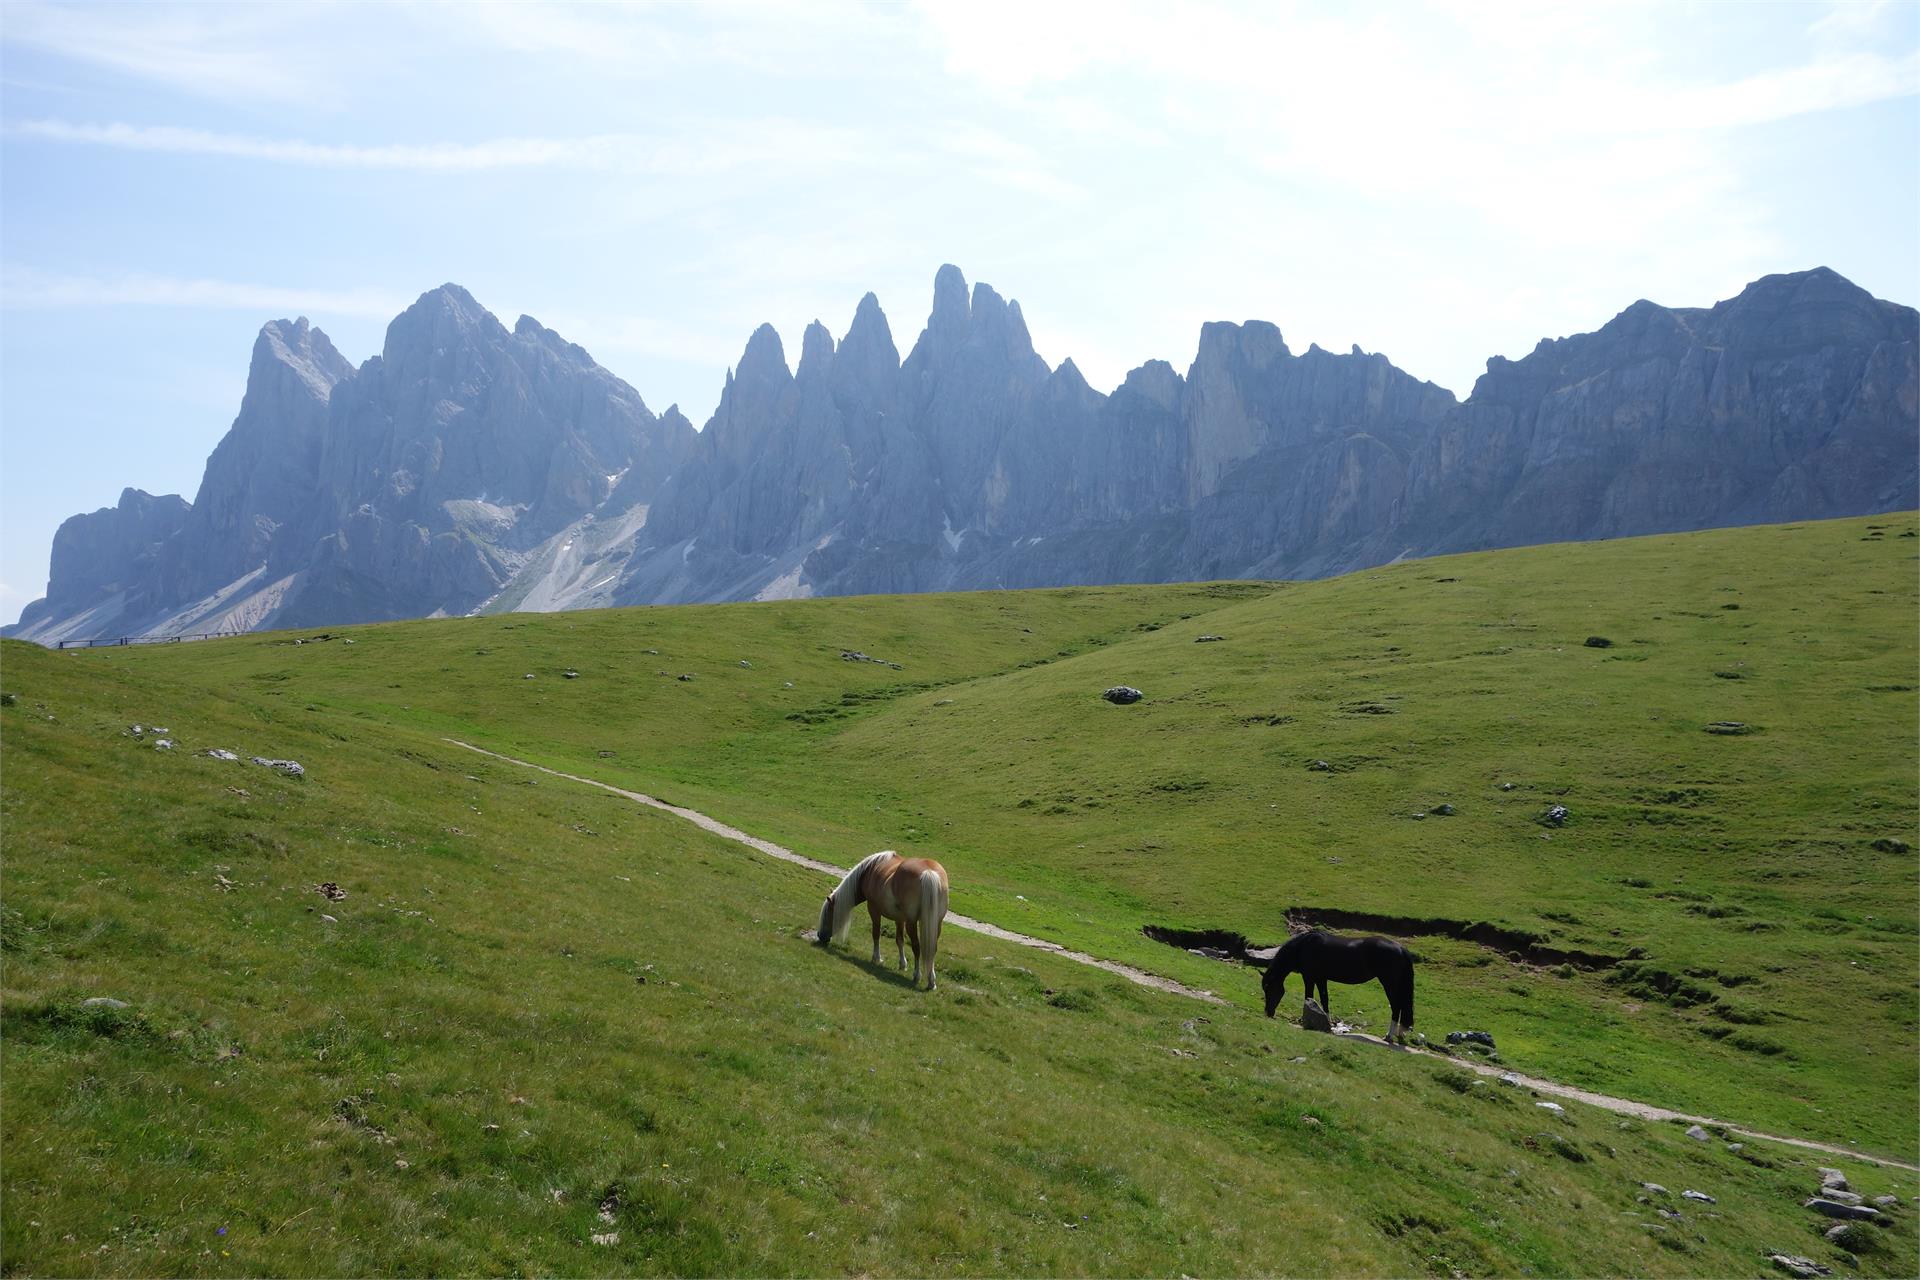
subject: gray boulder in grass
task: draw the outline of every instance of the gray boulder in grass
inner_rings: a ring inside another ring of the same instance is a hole
[[[1106,700],[1117,705],[1128,705],[1143,700],[1144,694],[1139,689],[1128,686],[1115,686],[1104,691],[1102,697]]]
[[[1331,1032],[1332,1026],[1329,1016],[1317,1001],[1310,998],[1304,1001],[1300,1022],[1302,1029],[1310,1031]]]

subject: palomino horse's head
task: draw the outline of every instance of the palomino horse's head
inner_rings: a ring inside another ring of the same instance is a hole
[[[823,946],[829,945],[832,939],[834,920],[834,893],[828,893],[823,900],[823,904],[816,932],[816,944]]]
[[[1273,1018],[1284,993],[1285,982],[1289,971],[1276,957],[1265,970],[1262,980],[1266,1017]]]

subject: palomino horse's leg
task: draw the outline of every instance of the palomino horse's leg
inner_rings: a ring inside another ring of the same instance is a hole
[[[922,950],[921,941],[922,933],[920,921],[916,920],[911,922],[907,940],[911,943],[914,957],[913,974],[913,982],[916,987],[920,984]],[[903,929],[908,928],[908,924],[903,922]]]
[[[906,921],[895,919],[895,934],[897,958],[897,968],[903,971],[906,967],[905,953],[906,935]]]
[[[880,962],[880,946],[883,928],[881,916],[876,905],[869,899],[869,911],[871,923],[873,948],[872,953],[872,962],[877,966]]]

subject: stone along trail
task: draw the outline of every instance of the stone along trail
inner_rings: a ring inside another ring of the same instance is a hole
[[[1739,1137],[1771,1142],[1920,1173],[1920,1165],[1868,1154],[1841,1145],[1765,1133],[1701,1116],[1616,1097],[1510,1071],[1488,1064],[1437,1055],[1427,1055],[1541,1094],[1565,1098],[1619,1114],[1654,1122],[1676,1121],[1713,1126]],[[751,835],[695,810],[593,779],[556,770],[447,737],[446,742],[493,759],[616,794],[633,802],[675,815],[711,833],[769,856],[839,878],[847,869],[805,856],[778,844]],[[1141,985],[1209,1003],[1226,1003],[1211,991],[1203,990],[1121,963],[1065,948],[1058,944],[950,912],[946,922],[963,929],[1051,954],[1114,974]],[[1351,1031],[1342,1037],[1388,1047],[1379,1038]],[[1422,1054],[1424,1050],[1395,1050]]]

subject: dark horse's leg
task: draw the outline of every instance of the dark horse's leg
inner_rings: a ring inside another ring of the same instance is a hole
[[[1413,976],[1410,962],[1396,967],[1391,973],[1381,975],[1381,980],[1389,998],[1391,1013],[1388,1042],[1404,1044],[1413,1019]]]
[[[1316,976],[1316,983],[1319,994],[1319,1001],[1323,1010],[1328,1012],[1330,1017],[1330,999],[1328,993],[1326,976],[1322,973]]]

